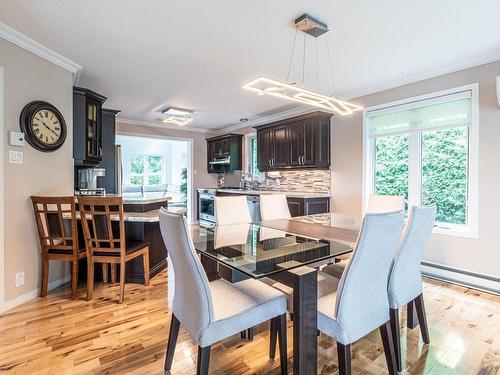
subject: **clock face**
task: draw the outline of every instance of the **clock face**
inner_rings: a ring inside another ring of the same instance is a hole
[[[65,141],[67,132],[66,125],[63,117],[56,107],[44,101],[33,101],[25,106],[22,111],[20,117],[20,126],[21,130],[25,135],[25,139],[31,146],[40,151],[47,152],[51,152],[56,150],[62,146]]]
[[[33,134],[37,137],[39,141],[47,145],[53,145],[57,143],[60,139],[62,135],[62,129],[61,124],[57,116],[54,112],[49,109],[42,109],[35,112],[35,113],[31,122],[31,127]]]

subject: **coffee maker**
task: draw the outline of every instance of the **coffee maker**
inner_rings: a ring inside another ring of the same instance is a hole
[[[83,168],[78,170],[78,195],[105,195],[105,188],[97,187],[97,178],[105,176],[105,168]]]

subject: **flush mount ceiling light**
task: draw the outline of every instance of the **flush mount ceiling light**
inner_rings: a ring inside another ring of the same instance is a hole
[[[161,112],[166,118],[162,121],[167,123],[171,123],[182,126],[192,121],[193,111],[179,108],[170,107],[165,110]]]
[[[332,95],[327,95],[319,92],[304,88],[305,67],[306,55],[306,42],[308,34],[318,40],[317,38],[329,31],[327,25],[308,15],[305,14],[295,20],[296,31],[292,49],[286,82],[262,76],[259,77],[243,85],[243,88],[256,92],[259,95],[270,95],[320,108],[326,110],[338,113],[342,115],[348,115],[363,108],[361,106],[341,100]],[[300,87],[295,83],[288,83],[296,44],[297,34],[299,30],[304,32],[304,43],[302,63],[302,84]],[[327,39],[325,34],[324,38],[326,45],[332,78],[333,84],[333,71]],[[316,83],[318,83],[318,46],[316,42]]]

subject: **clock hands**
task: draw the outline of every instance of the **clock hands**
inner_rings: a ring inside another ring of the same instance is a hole
[[[41,120],[42,124],[53,133],[57,136],[59,135],[51,128],[47,125],[45,123],[43,120]]]

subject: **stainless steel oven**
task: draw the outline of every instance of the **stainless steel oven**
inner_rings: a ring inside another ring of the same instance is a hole
[[[199,206],[199,222],[200,226],[211,227],[215,226],[216,221],[215,218],[215,196],[216,192],[215,189],[199,189],[199,200],[198,204]]]

